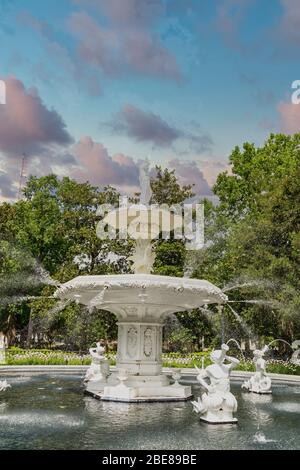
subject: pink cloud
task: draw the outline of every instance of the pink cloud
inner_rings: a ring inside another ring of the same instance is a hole
[[[61,116],[53,109],[49,110],[40,97],[36,89],[26,89],[23,83],[14,77],[11,77],[5,80],[6,86],[7,104],[1,108],[0,119],[0,151],[7,156],[21,156],[24,152],[32,155],[41,152],[50,145],[55,145],[64,146],[71,143],[72,139]]]
[[[122,28],[126,28],[134,26],[146,25],[150,24],[165,12],[165,6],[162,0],[109,0],[111,1],[103,0],[72,0],[75,4],[83,6],[91,6],[105,13],[109,20]]]
[[[182,184],[187,185],[193,184],[193,192],[198,196],[211,196],[212,192],[210,187],[202,172],[197,165],[196,161],[182,161],[178,159],[173,159],[168,163],[168,167],[175,170],[175,172],[179,179]]]
[[[293,104],[292,102],[280,102],[278,106],[278,110],[280,115],[280,127],[281,131],[287,134],[292,134],[300,132],[300,105]]]
[[[230,173],[231,172],[230,165],[227,164],[223,161],[209,160],[201,163],[201,170],[204,176],[210,187],[212,187],[215,183],[219,174],[226,171]]]
[[[76,12],[71,15],[68,22],[69,31],[78,41],[77,49],[80,58],[88,64],[98,68],[107,75],[117,75],[134,72],[143,75],[179,80],[181,76],[175,57],[165,48],[159,37],[152,32],[149,24],[140,22],[124,8],[124,4],[117,3],[123,6],[119,12],[116,7],[116,3],[110,1],[110,6],[106,5],[103,9],[109,16],[109,24],[104,26],[101,25],[85,12]]]
[[[79,142],[73,147],[73,154],[81,167],[73,171],[72,176],[80,180],[90,181],[94,185],[104,186],[110,184],[119,188],[126,187],[132,187],[137,188],[139,184],[138,171],[138,167],[132,158],[121,154],[117,154],[111,157],[108,153],[107,149],[100,143],[94,142],[91,137],[86,136],[81,138]]]
[[[287,40],[295,43],[298,45],[300,38],[300,15],[299,0],[281,0],[281,4],[283,9],[283,14],[280,22],[279,29],[281,33],[283,38]]]

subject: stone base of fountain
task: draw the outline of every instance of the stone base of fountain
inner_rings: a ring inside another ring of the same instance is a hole
[[[237,418],[233,418],[232,416],[228,416],[224,415],[223,411],[220,411],[220,415],[219,416],[217,412],[212,413],[212,412],[207,413],[207,416],[202,416],[200,417],[200,421],[210,424],[234,424],[238,423],[238,422]]]
[[[116,372],[109,377],[108,381],[90,381],[87,385],[86,392],[94,397],[104,401],[140,402],[157,401],[185,401],[192,398],[191,386],[184,386],[177,383],[171,385],[167,377],[163,374],[156,376],[135,376],[131,375],[126,379],[126,383],[120,383]]]

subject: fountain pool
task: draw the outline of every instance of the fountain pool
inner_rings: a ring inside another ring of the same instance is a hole
[[[84,395],[83,378],[82,374],[61,374],[42,375],[4,376],[13,387],[1,393],[0,410],[0,449],[144,449],[148,450],[169,449],[300,449],[300,386],[277,384],[273,385],[273,395],[264,396],[242,393],[241,382],[233,381],[232,390],[239,403],[237,425],[223,425],[211,426],[200,422],[193,410],[190,402],[173,402],[138,404],[99,401]],[[200,389],[194,377],[190,383],[195,397],[199,397]]]

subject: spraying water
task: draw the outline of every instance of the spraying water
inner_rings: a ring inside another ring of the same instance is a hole
[[[261,299],[254,299],[250,300],[231,300],[227,302],[230,303],[242,303],[249,304],[262,305],[269,306],[273,308],[279,308],[279,306],[278,304],[273,302],[274,301],[269,301]]]
[[[232,283],[232,282],[225,286],[222,290],[224,293],[232,290],[243,288],[252,287],[259,287],[263,288],[268,287],[273,287],[273,283],[270,281],[260,279],[258,280],[252,280],[246,281],[241,283],[240,280],[237,284]]]
[[[251,338],[254,336],[252,331],[251,330],[245,322],[236,311],[232,308],[230,304],[226,303],[228,304],[226,304],[242,327],[243,329],[250,338]]]
[[[269,347],[276,342],[281,342],[287,345],[293,350],[293,349],[292,345],[285,340],[281,339],[276,339],[272,341],[266,346]]]
[[[235,338],[230,338],[227,342],[226,344],[229,345],[232,341],[232,343],[236,344],[236,345],[238,348],[242,356],[243,360],[244,363],[245,361],[245,357],[242,350],[241,346]]]

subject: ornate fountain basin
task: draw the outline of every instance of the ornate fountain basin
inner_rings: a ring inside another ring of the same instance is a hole
[[[148,274],[124,274],[120,275],[110,275],[80,276],[64,284],[56,293],[56,297],[75,300],[82,304],[92,307],[96,307],[113,312],[120,320],[132,317],[137,318],[151,317],[156,320],[161,319],[168,313],[191,310],[200,306],[213,303],[222,304],[227,301],[227,296],[217,287],[205,280],[171,277]]]

